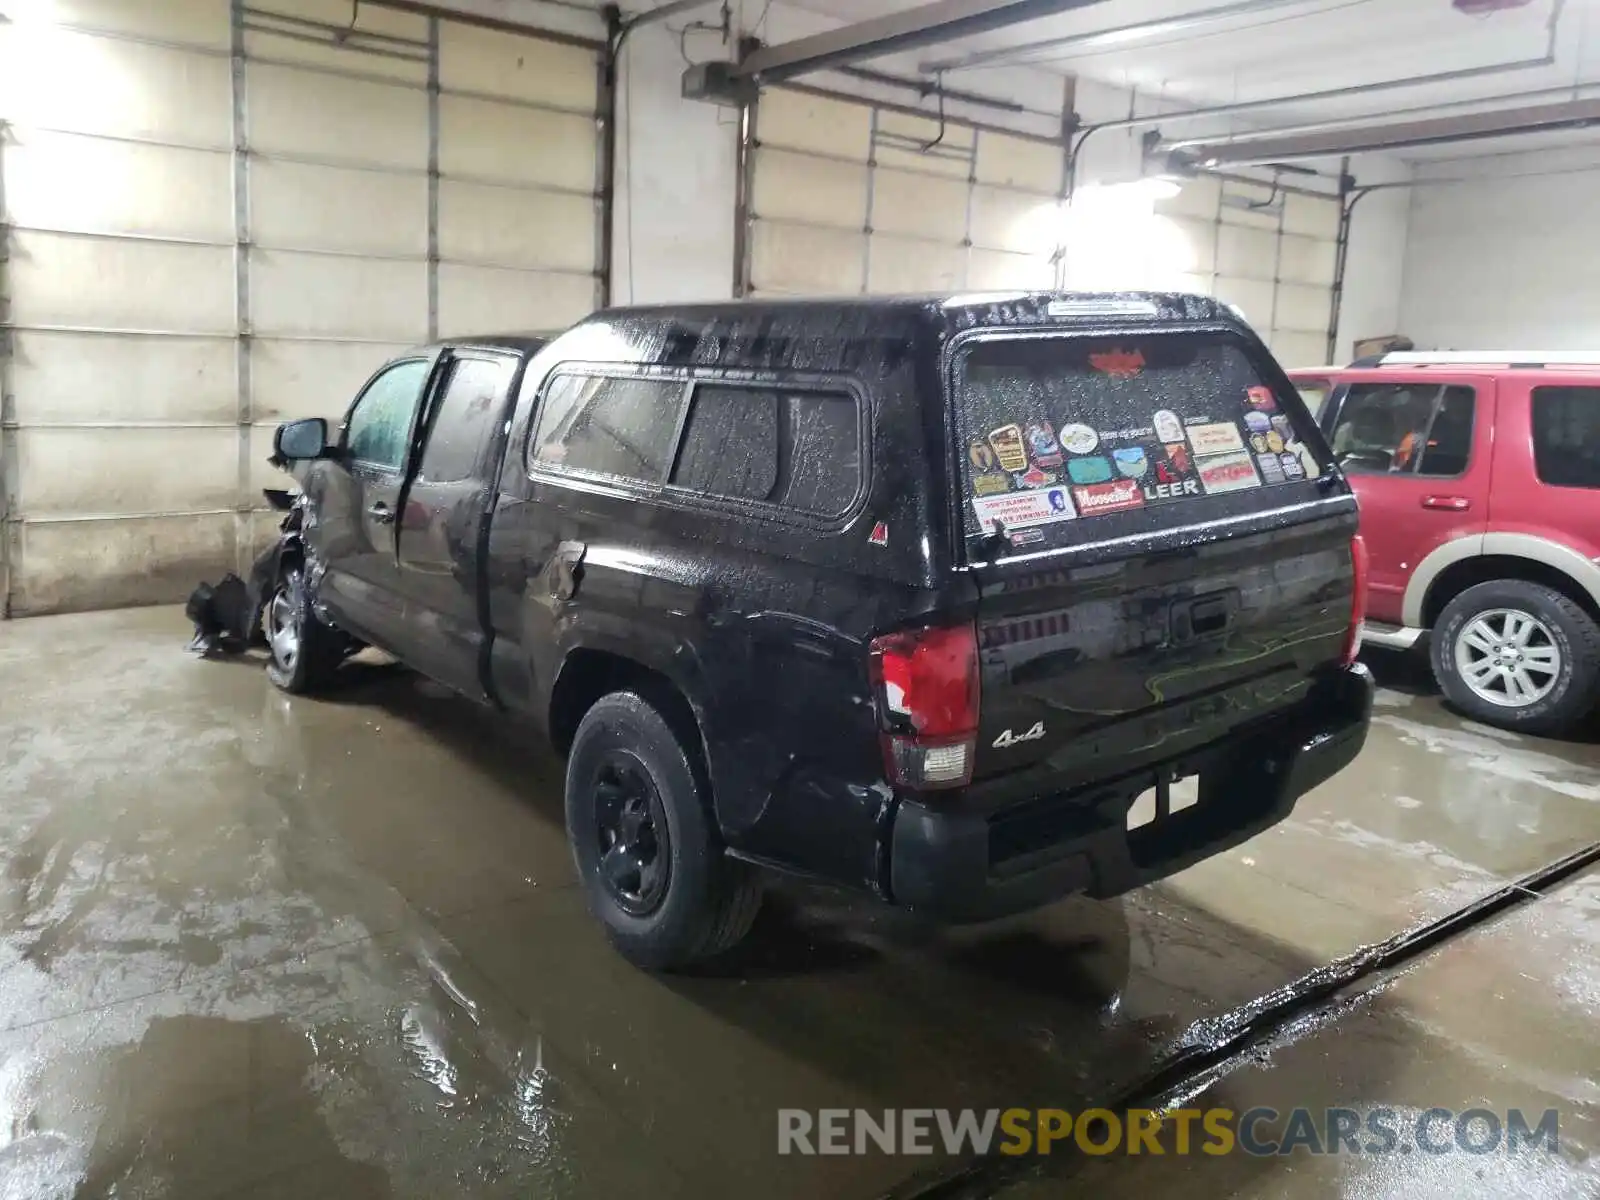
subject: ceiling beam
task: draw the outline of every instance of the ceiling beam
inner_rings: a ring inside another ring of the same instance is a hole
[[[910,9],[789,42],[757,48],[732,69],[732,77],[770,84],[812,72],[988,32],[1105,2],[1101,0],[939,0]]]
[[[1295,161],[1368,152],[1377,152],[1586,127],[1600,124],[1600,99],[1580,99],[1560,103],[1499,109],[1480,113],[1350,127],[1349,121],[1329,122],[1327,129],[1306,125],[1293,135],[1244,136],[1210,142],[1193,141],[1156,148],[1157,152],[1174,151],[1188,161],[1209,168]]]

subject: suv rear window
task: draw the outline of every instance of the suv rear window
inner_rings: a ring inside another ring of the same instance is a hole
[[[1532,393],[1532,423],[1536,471],[1541,482],[1557,487],[1600,488],[1600,387],[1536,387]]]
[[[1182,333],[1117,338],[1079,337],[1010,339],[978,343],[959,363],[956,387],[962,446],[966,529],[969,535],[991,532],[997,520],[1010,531],[1317,478],[1323,467],[1302,440],[1304,415],[1298,403],[1285,407],[1240,344],[1225,335]],[[1042,533],[1017,536],[1013,541],[1042,540]]]

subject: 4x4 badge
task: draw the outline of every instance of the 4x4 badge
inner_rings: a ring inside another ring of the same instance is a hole
[[[994,749],[1006,749],[1022,743],[1043,739],[1045,735],[1045,727],[1042,721],[1036,723],[1023,734],[1015,734],[1008,727],[992,744]]]

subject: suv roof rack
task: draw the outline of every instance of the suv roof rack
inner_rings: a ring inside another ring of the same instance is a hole
[[[1600,351],[1519,351],[1494,350],[1465,352],[1460,351],[1394,352],[1355,362],[1352,366],[1500,366],[1515,368],[1539,368],[1570,365],[1600,366]]]

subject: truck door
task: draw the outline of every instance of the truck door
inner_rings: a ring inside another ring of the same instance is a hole
[[[1348,477],[1361,505],[1361,530],[1370,558],[1369,620],[1401,625],[1405,588],[1416,568],[1434,549],[1458,538],[1483,534],[1488,516],[1488,489],[1494,420],[1495,386],[1492,379],[1427,371],[1397,379],[1393,370],[1358,376],[1337,400],[1327,425],[1336,459]]]
[[[518,359],[516,355],[474,350],[449,351],[440,375],[443,382],[428,418],[419,463],[403,502],[399,531],[399,590],[405,606],[405,645],[396,648],[416,669],[475,698],[485,698],[483,658],[486,650],[486,614],[480,609],[483,536],[494,498],[492,481]]]
[[[317,594],[339,623],[352,632],[386,649],[404,632],[395,556],[396,522],[414,424],[433,365],[431,357],[415,357],[390,363],[370,380],[351,407],[344,426],[339,455],[322,463],[307,485],[316,516],[307,533],[326,570]]]

